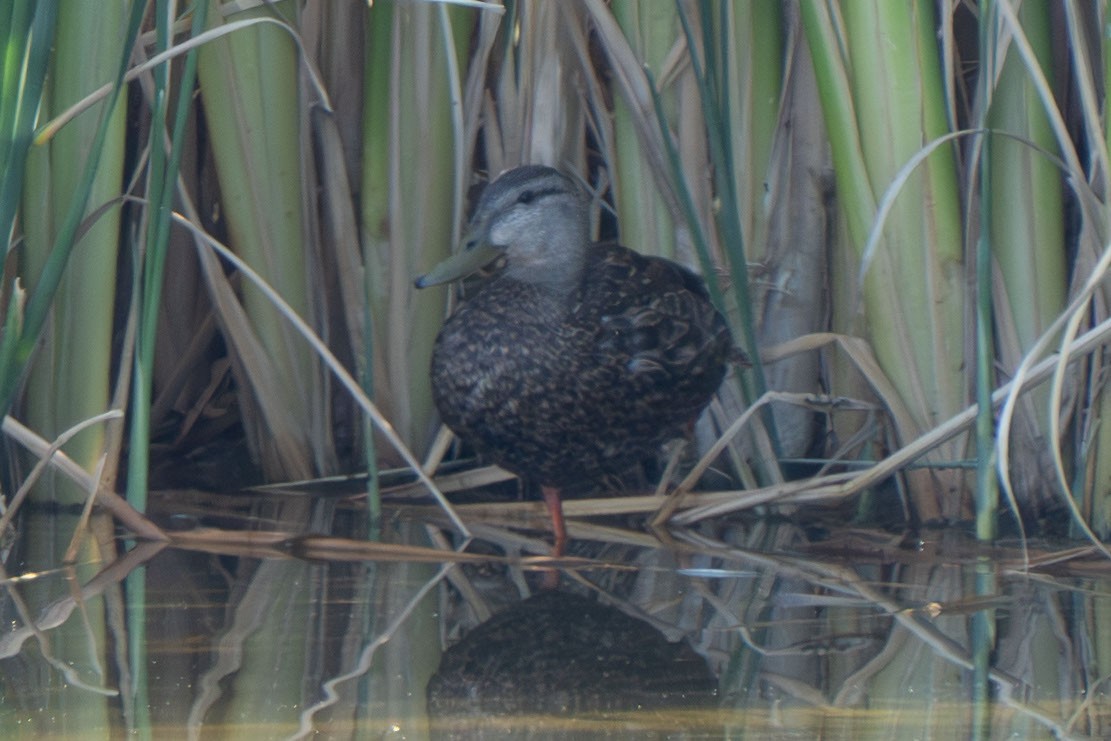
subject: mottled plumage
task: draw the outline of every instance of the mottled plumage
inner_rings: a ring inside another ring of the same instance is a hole
[[[733,345],[726,323],[710,302],[702,279],[672,261],[641,255],[618,245],[590,244],[586,198],[572,180],[547,167],[527,166],[507,172],[487,187],[477,206],[463,250],[475,251],[492,246],[476,263],[503,253],[507,265],[466,300],[443,326],[434,347],[431,370],[434,399],[445,423],[488,460],[545,487],[560,488],[619,472],[657,452],[662,443],[682,435],[720,386]],[[423,286],[457,276],[453,270],[417,281]]]

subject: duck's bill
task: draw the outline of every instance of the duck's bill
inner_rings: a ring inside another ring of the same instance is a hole
[[[423,288],[443,284],[466,276],[487,265],[492,262],[501,254],[501,250],[485,245],[480,245],[468,250],[464,250],[448,258],[435,266],[426,274],[417,278],[414,285],[418,288]]]

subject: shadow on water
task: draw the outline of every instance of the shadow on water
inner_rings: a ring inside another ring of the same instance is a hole
[[[389,509],[381,543],[366,543],[363,512],[336,498],[303,502],[290,497],[226,497],[176,491],[160,499],[176,532],[173,545],[118,541],[102,523],[102,551],[123,553],[112,561],[50,568],[26,562],[25,534],[6,557],[0,601],[0,736],[13,737],[292,738],[630,738],[1111,737],[1109,563],[1085,545],[1012,543],[984,549],[956,528],[918,535],[852,529],[818,536],[786,520],[737,520],[649,534],[633,520],[573,521],[570,555],[555,564],[546,558],[545,532],[479,522],[464,554],[434,550],[454,544],[424,508]],[[21,532],[69,537],[74,524],[64,515],[27,513]],[[559,592],[534,589],[553,567],[561,569]],[[296,533],[281,525],[309,523]]]

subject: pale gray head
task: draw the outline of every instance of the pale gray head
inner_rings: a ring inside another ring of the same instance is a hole
[[[572,179],[549,166],[527,165],[507,171],[487,186],[479,200],[462,242],[461,251],[416,282],[419,288],[457,278],[501,256],[506,258],[505,278],[529,283],[559,291],[565,291],[578,280],[590,242],[587,199],[584,193]]]
[[[519,281],[543,284],[558,283],[576,280],[583,265],[584,253],[590,243],[587,202],[583,193],[573,180],[552,168],[530,164],[511,170],[494,180],[483,193],[474,212],[463,247],[484,243],[503,251],[506,257],[506,276]]]

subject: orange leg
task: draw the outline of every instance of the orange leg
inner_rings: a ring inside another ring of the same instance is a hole
[[[567,538],[561,503],[560,489],[555,487],[543,486],[541,491],[552,522],[552,528],[554,536],[552,555],[557,557],[563,554]]]
[[[542,486],[542,494],[550,516],[554,537],[551,554],[554,558],[558,558],[564,554],[567,538],[561,503],[560,490],[555,487]],[[541,576],[540,585],[542,589],[550,590],[558,588],[560,578],[560,573],[557,569],[545,570]]]

